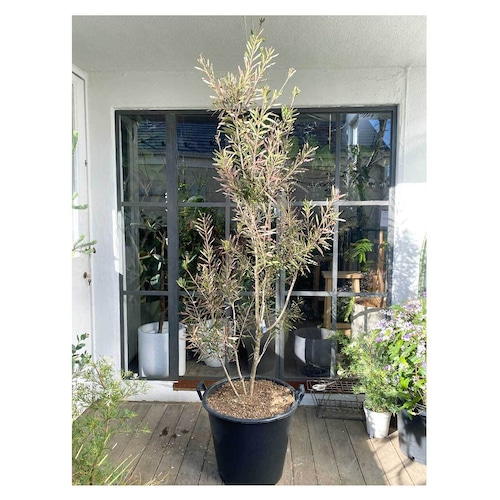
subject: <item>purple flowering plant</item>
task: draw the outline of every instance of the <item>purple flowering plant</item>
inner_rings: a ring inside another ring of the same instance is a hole
[[[387,310],[386,319],[381,321],[376,331],[377,353],[388,360],[387,370],[391,375],[392,383],[396,389],[400,410],[405,409],[412,415],[417,414],[426,403],[427,387],[427,347],[426,296],[411,300],[403,304],[393,306]]]
[[[367,409],[377,412],[384,412],[395,413],[398,409],[398,396],[390,368],[390,361],[388,353],[383,350],[379,350],[377,341],[379,336],[378,330],[372,330],[352,338],[342,349],[347,362],[345,368],[341,368],[338,372],[341,377],[347,376],[358,379],[353,388],[354,392],[364,394],[364,404]]]

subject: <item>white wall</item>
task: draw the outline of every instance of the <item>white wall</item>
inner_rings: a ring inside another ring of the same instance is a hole
[[[98,241],[98,252],[93,256],[94,324],[96,355],[109,355],[119,360],[119,292],[118,273],[120,268],[119,247],[120,237],[117,231],[116,202],[114,109],[206,109],[210,107],[209,90],[201,80],[201,72],[194,71],[189,73],[167,72],[114,73],[110,72],[90,73],[88,84],[91,235]],[[425,211],[426,151],[425,68],[353,69],[322,71],[301,70],[297,67],[297,72],[291,80],[289,91],[296,85],[302,90],[296,101],[296,107],[356,105],[399,105],[398,152],[398,165],[395,214],[396,232],[394,271],[395,300],[400,301],[416,292],[418,273],[418,255],[425,231],[426,217]],[[272,74],[270,84],[281,83],[284,73]]]
[[[400,126],[398,132],[398,153],[396,177],[395,204],[395,239],[393,269],[393,303],[398,303],[415,296],[417,292],[420,254],[427,230],[427,196],[426,135],[427,131],[426,120],[426,73],[424,68],[415,68],[407,71],[406,80],[406,90],[404,96],[405,101],[401,107],[400,118]]]

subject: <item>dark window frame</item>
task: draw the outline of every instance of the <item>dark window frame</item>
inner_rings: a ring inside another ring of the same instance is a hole
[[[201,206],[224,207],[227,219],[230,212],[229,202],[179,203],[177,197],[177,178],[178,158],[176,128],[177,116],[207,116],[214,113],[204,110],[158,110],[130,109],[115,111],[116,178],[117,184],[117,208],[119,213],[123,215],[123,209],[128,206],[143,206],[142,202],[128,202],[123,200],[123,183],[121,163],[121,132],[120,127],[121,117],[132,116],[153,116],[164,115],[166,124],[165,151],[168,165],[176,165],[176,171],[167,175],[168,207],[173,206],[175,210],[170,209],[167,213],[169,232],[169,253],[168,284],[168,314],[171,331],[177,331],[179,319],[178,303],[179,293],[177,283],[178,271],[177,267],[179,238],[177,213],[180,206]],[[391,303],[392,284],[394,229],[393,225],[394,201],[394,193],[397,165],[397,154],[398,106],[394,105],[378,106],[296,107],[299,114],[312,113],[333,114],[337,117],[343,114],[354,113],[391,113],[391,166],[389,182],[389,194],[387,200],[356,201],[343,199],[338,202],[338,209],[345,207],[370,206],[386,206],[389,214],[387,260],[387,305]],[[126,290],[123,274],[119,274],[120,301],[120,337],[121,365],[124,370],[129,368],[127,337],[125,330],[125,302],[130,295],[158,294],[160,292],[134,292]],[[336,302],[338,297],[366,296],[371,294],[344,292],[338,292],[336,288],[337,279],[338,233],[336,233],[333,241],[332,252],[334,256],[332,263],[332,321],[336,322]],[[178,341],[175,335],[171,335],[169,341],[170,363],[170,372],[168,380],[178,380]],[[296,378],[285,377],[284,354],[284,338],[282,335],[276,345],[275,353],[278,358],[276,365],[276,376],[292,381]],[[336,142],[335,163],[335,186],[340,184],[340,174],[341,142],[338,135]],[[295,290],[292,295],[296,297],[330,297],[329,292],[313,292]],[[144,203],[148,206],[166,206],[159,203]],[[226,221],[226,232],[229,232],[229,221]],[[169,144],[176,144],[173,149]],[[337,134],[341,134],[338,127]],[[281,294],[285,293],[282,287]]]

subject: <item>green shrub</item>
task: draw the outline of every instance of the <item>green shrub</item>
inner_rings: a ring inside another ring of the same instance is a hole
[[[118,373],[109,359],[104,358],[94,361],[85,353],[78,353],[80,345],[73,348],[73,395],[72,455],[72,482],[76,485],[101,485],[124,484],[134,456],[117,465],[112,463],[109,458],[111,436],[118,432],[134,433],[149,432],[145,427],[130,427],[130,420],[137,415],[124,407],[123,402],[132,396],[147,390],[146,382],[133,377],[128,373]]]

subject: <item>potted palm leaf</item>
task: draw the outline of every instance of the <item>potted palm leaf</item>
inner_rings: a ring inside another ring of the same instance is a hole
[[[224,364],[226,378],[208,387],[202,381],[198,387],[199,396],[209,415],[220,476],[226,484],[275,484],[281,478],[292,416],[303,395],[303,388],[297,390],[280,379],[257,376],[257,368],[271,342],[298,314],[298,305],[292,301],[291,294],[298,276],[314,265],[313,252],[329,248],[339,215],[336,209],[337,196],[332,188],[332,197],[319,208],[310,203],[294,204],[295,180],[306,162],[313,158],[314,148],[306,144],[295,157],[291,157],[291,135],[297,114],[292,104],[299,89],[294,89],[290,106],[278,104],[285,85],[295,71],[290,70],[282,88],[272,91],[265,83],[265,73],[274,63],[275,49],[264,47],[261,25],[258,32],[252,34],[246,46],[243,66],[237,73],[218,78],[209,60],[200,55],[199,62],[205,81],[213,93],[213,108],[218,114],[217,149],[214,154],[214,163],[221,188],[231,203],[235,236],[221,241],[214,237],[210,218],[202,217],[197,225],[204,242],[197,272],[178,282],[185,296],[185,314],[182,321],[186,324],[190,345],[202,351],[208,339],[222,360],[235,359],[238,375],[231,378]],[[243,338],[252,343],[252,358],[248,374],[242,374],[237,353],[238,347]],[[277,300],[277,286],[287,291],[281,304]]]

